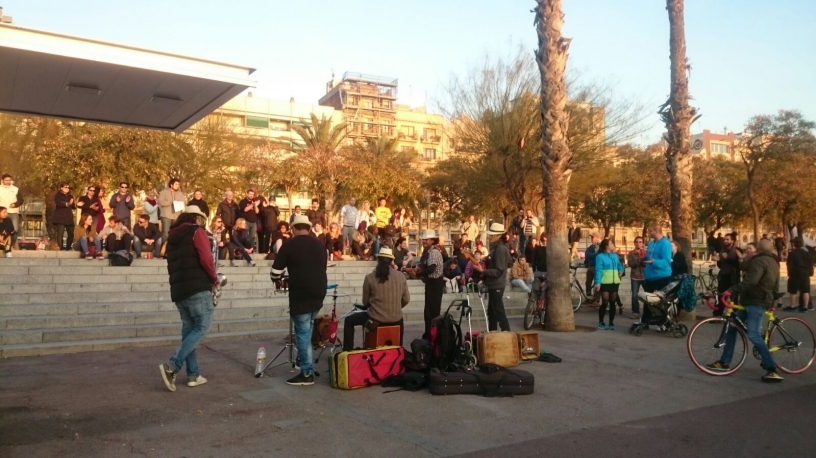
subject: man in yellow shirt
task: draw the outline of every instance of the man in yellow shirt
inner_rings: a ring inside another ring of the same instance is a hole
[[[376,225],[379,228],[383,228],[388,225],[392,214],[391,210],[386,206],[386,198],[381,196],[378,200],[378,206],[375,210],[376,220],[377,220]]]

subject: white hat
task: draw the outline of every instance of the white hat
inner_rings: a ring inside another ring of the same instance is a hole
[[[492,235],[497,235],[504,234],[505,232],[505,228],[503,224],[493,222],[490,226],[487,232],[487,234]]]
[[[305,225],[311,228],[312,224],[308,217],[305,215],[301,214],[299,215],[295,215],[295,216],[291,224],[292,228],[293,227],[297,225]]]
[[[378,257],[388,258],[393,260],[394,258],[391,248],[386,247],[380,248],[380,252],[375,255]]]
[[[203,213],[199,207],[200,206],[193,205],[189,205],[191,206],[186,206],[183,212],[183,213],[188,214],[194,214],[198,215],[202,217],[206,220],[209,217]]]
[[[431,239],[436,238],[438,238],[438,236],[434,230],[426,229],[428,230],[424,230],[420,237],[421,240]]]

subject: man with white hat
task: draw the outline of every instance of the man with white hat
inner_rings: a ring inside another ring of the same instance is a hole
[[[484,270],[482,276],[485,285],[488,290],[488,330],[493,331],[500,327],[502,331],[511,331],[503,303],[503,296],[507,283],[507,271],[511,261],[511,255],[503,240],[505,229],[503,224],[493,222],[487,232],[491,246],[489,268]]]
[[[280,247],[271,270],[270,277],[273,282],[281,279],[284,273],[288,268],[289,284],[289,307],[290,317],[294,324],[296,346],[298,353],[298,363],[301,373],[285,382],[290,385],[304,386],[314,384],[314,371],[311,339],[313,321],[322,306],[327,287],[327,265],[328,259],[326,247],[315,237],[309,236],[312,224],[306,215],[298,214],[291,220],[294,237]]]
[[[197,206],[187,206],[170,228],[166,245],[166,254],[171,296],[180,314],[182,325],[182,342],[168,362],[160,365],[160,370],[164,383],[171,392],[176,391],[175,380],[176,375],[186,363],[187,385],[191,388],[208,382],[201,374],[197,363],[196,347],[207,336],[211,327],[213,310],[212,289],[219,282],[215,269],[211,243],[205,229],[207,217]]]
[[[362,302],[368,313],[355,313],[348,316],[344,322],[344,336],[343,347],[344,351],[354,350],[354,326],[365,326],[370,320],[374,327],[379,326],[400,325],[400,345],[402,345],[402,340],[404,325],[402,310],[410,301],[410,297],[405,276],[399,271],[393,268],[394,255],[391,248],[384,247],[376,254],[377,264],[375,270],[366,276],[363,283],[363,293]]]
[[[424,318],[425,326],[423,338],[429,340],[431,324],[432,320],[440,315],[441,309],[441,304],[444,291],[444,284],[443,273],[444,261],[439,246],[439,240],[438,236],[434,230],[425,230],[420,237],[424,251],[418,267],[417,276],[422,278],[425,284],[425,299]]]

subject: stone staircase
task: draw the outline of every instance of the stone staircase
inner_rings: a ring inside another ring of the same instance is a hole
[[[0,259],[0,357],[6,357],[104,350],[128,347],[175,345],[179,342],[180,324],[178,313],[170,298],[165,260],[138,259],[129,267],[110,267],[106,261],[78,259],[76,253],[17,251],[14,258]],[[257,267],[225,267],[221,269],[229,279],[215,313],[212,329],[208,339],[231,339],[283,335],[288,332],[288,296],[276,293],[269,279],[270,261],[257,261]],[[375,267],[373,262],[343,261],[328,269],[329,282],[339,284],[337,302],[338,314],[342,315],[352,308],[352,304],[361,300],[363,278]],[[403,310],[407,325],[423,323],[424,287],[420,281],[413,280],[408,282],[412,301]],[[509,317],[523,316],[526,294],[508,287],[505,302]],[[443,309],[454,299],[465,296],[458,294],[446,294],[443,299]],[[320,313],[330,313],[332,301],[328,296]],[[481,306],[476,306],[475,317],[482,317]]]

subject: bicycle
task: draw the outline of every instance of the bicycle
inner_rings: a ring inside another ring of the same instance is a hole
[[[532,328],[535,319],[537,318],[541,326],[544,327],[546,318],[546,273],[536,278],[539,282],[539,287],[538,291],[531,291],[529,294],[524,316],[524,329],[528,330]]]
[[[746,334],[746,324],[733,312],[746,308],[728,301],[730,294],[726,294],[720,299],[725,308],[723,316],[704,319],[694,326],[688,335],[687,350],[692,362],[699,370],[714,376],[726,376],[734,373],[742,366],[746,359],[748,342]],[[810,325],[800,318],[792,317],[780,319],[775,316],[775,308],[772,307],[765,312],[769,324],[763,329],[763,339],[768,346],[779,369],[785,373],[794,374],[802,373],[811,366],[816,355],[816,337]],[[735,342],[735,357],[728,369],[710,369],[706,364],[719,360],[723,350],[727,333],[732,326],[740,337]],[[706,300],[706,305],[714,311],[716,307],[710,300]],[[752,352],[755,358],[761,359],[755,347]]]
[[[570,264],[570,269],[572,277],[570,291],[571,300],[574,313],[578,311],[583,303],[589,300],[589,299],[577,277],[577,271],[580,265]]]
[[[716,292],[717,288],[717,277],[713,274],[713,269],[717,265],[713,263],[708,265],[708,272],[706,273],[702,272],[702,266],[697,276],[694,276],[694,289],[702,299],[704,293]]]

